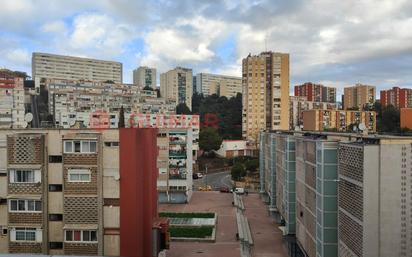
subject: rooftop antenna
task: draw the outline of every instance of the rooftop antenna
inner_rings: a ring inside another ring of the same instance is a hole
[[[267,52],[267,31],[265,34],[265,52]]]

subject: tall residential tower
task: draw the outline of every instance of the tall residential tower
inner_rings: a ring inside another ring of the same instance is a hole
[[[184,68],[180,67],[176,67],[176,68],[160,75],[160,87],[161,97],[165,98],[169,100],[174,100],[178,104],[185,103],[191,111],[192,106],[193,84],[193,80],[192,69]]]
[[[135,84],[143,87],[147,87],[156,88],[157,84],[156,75],[156,69],[154,68],[150,68],[145,66],[141,66],[137,69],[133,70],[133,84]]]
[[[345,87],[344,90],[343,103],[344,101],[344,108],[345,110],[350,109],[357,109],[362,110],[362,108],[366,105],[371,105],[375,103],[376,88],[375,86],[359,84],[354,85],[356,86],[349,87]]]
[[[243,137],[253,143],[258,143],[259,132],[266,129],[279,130],[289,130],[289,53],[262,52],[261,54],[253,56],[249,54],[242,62],[242,80],[243,89],[242,132]]]

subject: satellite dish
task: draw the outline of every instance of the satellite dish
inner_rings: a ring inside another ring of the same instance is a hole
[[[70,126],[74,126],[76,122],[76,120],[74,119],[69,119],[69,121],[68,122]]]
[[[364,123],[360,123],[358,127],[360,128],[358,129],[363,131],[367,128],[366,127]]]
[[[28,122],[24,121],[22,124],[22,126],[23,128],[27,128],[28,126]]]
[[[358,126],[357,125],[353,125],[353,131],[356,132],[358,131]]]
[[[24,117],[24,121],[28,123],[32,121],[33,119],[33,114],[31,113],[26,113]]]

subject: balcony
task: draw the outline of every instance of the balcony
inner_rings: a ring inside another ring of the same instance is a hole
[[[183,159],[187,158],[187,155],[186,150],[169,150],[169,158],[185,158]]]
[[[169,174],[169,179],[176,180],[186,180],[186,176],[187,178],[186,174]]]

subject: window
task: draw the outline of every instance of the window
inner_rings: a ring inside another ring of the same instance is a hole
[[[68,181],[71,182],[90,182],[91,180],[91,174],[90,170],[86,169],[72,169],[68,171]]]
[[[104,142],[105,146],[110,147],[118,147],[119,146],[119,142],[105,142],[105,144]]]
[[[68,140],[64,141],[64,153],[96,153],[97,151],[97,143],[96,141],[78,140]]]
[[[52,249],[63,249],[63,243],[61,242],[49,242],[49,248]]]
[[[10,183],[37,183],[41,182],[41,174],[40,170],[10,170]]]
[[[12,228],[11,231],[10,240],[13,241],[32,241],[41,242],[42,240],[42,231],[41,229],[31,228]]]
[[[40,200],[20,200],[14,199],[9,201],[9,211],[12,212],[41,212],[42,210],[42,204]]]
[[[49,158],[49,163],[62,163],[62,156],[60,155],[50,155]]]
[[[65,241],[68,242],[97,242],[97,232],[94,230],[66,230],[65,233]]]
[[[49,192],[62,192],[62,185],[60,184],[49,184]]]
[[[62,221],[63,217],[63,215],[61,214],[49,214],[49,221]]]

